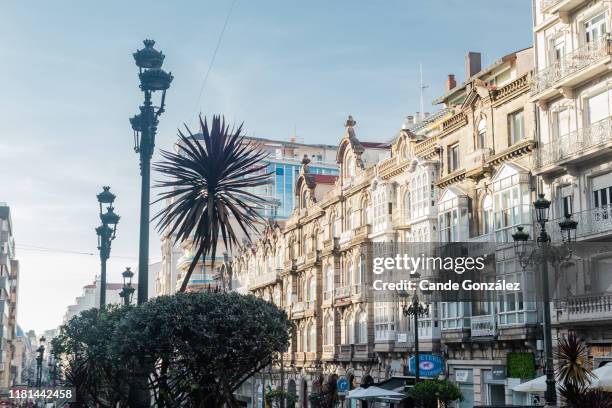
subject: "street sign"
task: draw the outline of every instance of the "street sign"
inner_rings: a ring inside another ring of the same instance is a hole
[[[432,354],[427,353],[419,354],[419,373],[421,377],[425,377],[434,378],[440,374],[444,372],[444,359],[440,356]],[[415,356],[409,358],[408,364],[410,373],[415,375]]]
[[[337,380],[337,391],[340,393],[344,393],[348,392],[349,386],[349,382],[347,378],[343,376]]]

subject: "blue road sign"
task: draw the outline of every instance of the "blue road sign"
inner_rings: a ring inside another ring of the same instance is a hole
[[[343,376],[337,380],[337,391],[340,392],[347,392],[349,388],[349,383],[347,378]]]

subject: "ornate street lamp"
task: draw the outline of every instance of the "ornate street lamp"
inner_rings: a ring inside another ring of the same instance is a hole
[[[143,41],[145,47],[133,54],[136,65],[139,69],[140,88],[144,94],[144,102],[140,109],[140,113],[129,119],[134,133],[134,151],[140,155],[140,166],[142,179],[141,190],[140,235],[138,278],[138,304],[146,302],[148,298],[149,225],[150,187],[150,163],[154,150],[158,118],[164,111],[166,91],[169,87],[173,79],[172,74],[164,71],[162,67],[165,56],[159,51],[154,48],[155,41],[148,39]],[[153,92],[161,91],[161,99],[159,107],[154,107],[151,100]]]
[[[101,267],[101,272],[100,305],[100,309],[106,305],[106,263],[110,256],[111,246],[111,242],[116,238],[116,230],[120,217],[114,211],[113,203],[116,196],[110,192],[110,187],[104,186],[102,192],[96,195],[100,206],[100,211],[99,216],[102,224],[96,228],[96,233],[98,237],[98,249],[100,253]],[[103,212],[103,206],[106,206],[106,212]]]
[[[420,365],[419,342],[419,333],[418,320],[419,316],[427,315],[429,312],[430,304],[422,305],[416,292],[413,296],[412,301],[410,305],[402,304],[402,312],[405,317],[410,315],[414,316],[414,327],[415,361],[415,383],[418,383],[420,380]],[[401,297],[405,299],[408,294],[400,294]]]
[[[47,339],[43,336],[39,339],[40,345],[36,350],[38,354],[36,358],[37,366],[36,385],[39,389],[42,385],[42,365],[44,356],[45,348],[44,344],[46,340]]]
[[[126,306],[131,304],[132,299],[135,289],[132,285],[132,279],[134,274],[131,270],[130,267],[126,267],[126,271],[122,272],[123,280],[124,285],[120,294],[120,297],[122,297],[123,301]]]
[[[540,231],[533,249],[527,251],[527,245],[529,241],[529,235],[522,226],[517,227],[517,231],[512,235],[514,242],[515,253],[522,267],[539,266],[542,282],[544,322],[543,330],[544,334],[546,387],[545,398],[547,406],[556,406],[557,401],[552,349],[552,339],[548,274],[548,262],[555,264],[571,258],[573,249],[572,245],[575,241],[578,222],[572,220],[570,214],[565,214],[565,219],[559,223],[564,244],[562,248],[554,247],[551,243],[551,238],[545,229],[548,221],[551,202],[545,198],[544,194],[539,194],[537,200],[533,203],[535,210],[536,220],[540,227]]]

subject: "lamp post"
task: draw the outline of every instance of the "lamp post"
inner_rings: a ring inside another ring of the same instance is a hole
[[[415,358],[415,383],[418,383],[420,381],[419,340],[419,334],[418,319],[420,315],[425,315],[429,313],[429,303],[424,306],[422,305],[416,292],[413,296],[411,304],[409,306],[405,304],[402,307],[402,312],[405,317],[410,315],[414,316],[414,326]]]
[[[549,220],[549,213],[551,202],[545,198],[544,194],[539,194],[537,200],[533,203],[537,222],[541,228],[534,248],[528,251],[527,244],[529,240],[529,233],[521,226],[517,227],[517,231],[513,234],[515,252],[522,267],[538,266],[542,281],[543,303],[544,320],[543,324],[545,356],[545,366],[546,384],[545,401],[547,406],[556,406],[557,401],[552,349],[552,338],[548,273],[548,262],[555,264],[571,258],[573,249],[572,245],[576,239],[577,222],[571,219],[571,214],[565,214],[565,219],[559,223],[562,235],[562,239],[565,245],[561,248],[555,247],[551,244],[551,238],[546,229],[546,225]]]
[[[123,280],[124,285],[120,294],[120,297],[122,297],[123,301],[126,306],[131,304],[132,299],[135,289],[132,285],[132,279],[134,274],[129,267],[126,267],[126,271],[122,272]]]
[[[141,197],[139,259],[138,280],[138,305],[146,302],[148,298],[148,269],[149,247],[149,217],[150,195],[150,164],[154,149],[158,118],[164,111],[165,95],[173,79],[172,75],[161,69],[165,57],[161,52],[154,49],[155,41],[148,39],[143,42],[146,47],[132,54],[139,70],[140,88],[144,94],[144,102],[140,109],[140,113],[129,119],[134,133],[134,151],[140,155],[141,182]],[[157,91],[162,91],[160,106],[155,108],[152,103],[152,94]]]
[[[44,345],[46,339],[43,335],[39,341],[40,341],[40,345],[36,350],[38,354],[36,358],[37,365],[36,380],[36,387],[39,388],[42,386],[42,366],[44,355],[45,348]]]
[[[101,269],[100,305],[100,309],[106,305],[106,263],[110,256],[111,246],[111,242],[116,238],[116,228],[120,218],[114,211],[113,203],[116,197],[110,190],[110,186],[104,186],[102,192],[97,195],[97,199],[99,203],[99,215],[102,225],[96,228],[96,232],[98,237],[98,249],[100,253]],[[106,212],[103,212],[103,206],[106,206]]]

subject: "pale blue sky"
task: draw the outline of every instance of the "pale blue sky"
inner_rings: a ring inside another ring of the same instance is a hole
[[[176,76],[167,97],[167,111],[161,119],[157,147],[169,149],[180,124],[193,121],[195,112],[222,113],[232,120],[243,121],[249,134],[287,140],[294,131],[307,143],[337,143],[342,134],[344,120],[350,112],[358,122],[357,135],[364,140],[387,140],[396,132],[405,116],[419,110],[419,63],[423,64],[427,110],[434,111],[429,102],[442,93],[446,74],[455,73],[459,82],[464,81],[464,57],[467,51],[483,52],[483,66],[508,53],[531,45],[531,0],[331,1],[237,1],[214,66],[199,104],[198,95],[231,1],[113,1],[99,2],[75,0],[71,1],[4,2],[0,16],[0,76],[3,80],[0,103],[0,161],[2,165],[1,199],[12,206],[16,243],[90,253],[96,252],[97,203],[94,195],[107,183],[118,196],[115,209],[122,217],[112,254],[127,257],[112,259],[109,264],[110,280],[119,281],[124,266],[136,267],[138,236],[139,174],[128,118],[136,113],[142,98],[131,53],[142,46],[141,40],[151,36],[166,55],[165,67]],[[21,266],[21,284],[18,319],[23,328],[40,330],[58,325],[66,308],[81,292],[82,286],[92,281],[99,268],[97,256],[34,251],[17,248]],[[152,232],[151,260],[159,258],[159,240]]]

